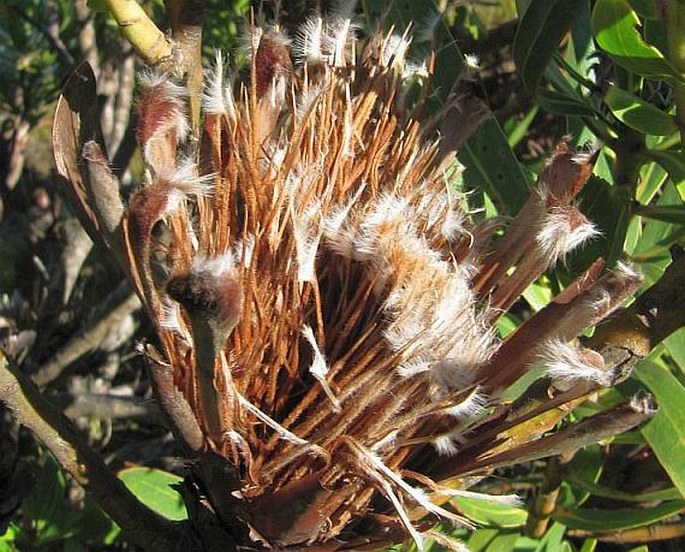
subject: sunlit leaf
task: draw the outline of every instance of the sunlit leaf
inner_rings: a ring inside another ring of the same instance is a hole
[[[501,504],[480,499],[466,498],[460,497],[453,501],[457,508],[468,518],[480,524],[504,528],[520,527],[524,524],[527,518],[527,510],[520,508]]]
[[[678,130],[673,117],[632,94],[616,86],[610,85],[607,90],[605,100],[614,115],[627,126],[645,134],[664,136],[670,135]]]
[[[598,0],[593,10],[592,17],[592,24],[593,32],[601,48],[619,65],[642,76],[682,80],[682,76],[678,72],[658,49],[644,41],[638,30],[640,23],[638,15],[631,7],[627,0]]]
[[[681,152],[675,151],[669,151],[649,150],[646,155],[661,165],[668,173],[670,177],[677,186],[682,184],[685,180],[685,161]]]
[[[685,396],[685,388],[663,363],[649,359],[640,363],[636,369],[635,376],[650,389],[656,398],[659,410],[650,422],[646,424],[642,431],[645,437],[662,465],[681,494],[685,497],[685,412],[682,407]]]
[[[151,509],[172,520],[180,520],[187,519],[187,513],[180,494],[171,487],[181,482],[182,478],[173,474],[157,469],[141,467],[126,468],[119,472],[118,476],[138,499]]]
[[[552,517],[570,528],[594,532],[620,531],[655,523],[682,511],[685,506],[685,501],[679,500],[666,503],[650,508],[599,509],[589,508],[558,508]]]

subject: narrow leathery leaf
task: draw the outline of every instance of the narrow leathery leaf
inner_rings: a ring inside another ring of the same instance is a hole
[[[569,30],[575,17],[580,13],[583,2],[574,0],[558,0],[546,2],[532,2],[528,7],[519,23],[514,45],[513,53],[514,59],[526,86],[530,91],[535,92],[546,67],[556,52],[561,39]]]
[[[668,173],[672,181],[680,186],[685,182],[685,162],[679,152],[673,151],[648,150],[645,154],[649,159],[653,159],[663,167]]]
[[[659,411],[653,420],[643,428],[643,434],[678,490],[685,496],[685,445],[685,416],[682,409],[682,399],[685,389],[680,381],[660,362],[649,359],[640,363],[635,370],[636,377],[646,385],[655,396],[660,406]]]
[[[636,214],[648,218],[681,225],[685,223],[685,205],[677,205],[640,206],[635,209]]]
[[[553,515],[554,519],[570,528],[596,532],[621,531],[637,527],[649,525],[665,519],[683,511],[685,507],[685,501],[681,500],[667,502],[650,508],[631,508],[611,510],[606,509],[572,508],[559,507]]]
[[[522,508],[492,502],[484,501],[478,498],[462,497],[458,497],[453,500],[454,505],[467,517],[474,522],[487,526],[493,526],[503,528],[511,528],[520,527],[525,524],[527,516],[527,511]]]
[[[667,136],[677,131],[675,120],[672,116],[645,101],[614,85],[610,85],[607,90],[604,99],[613,114],[627,126],[644,134],[649,134],[659,136]]]
[[[682,494],[674,487],[667,489],[634,494],[610,488],[576,477],[572,474],[564,478],[571,486],[594,496],[613,499],[618,501],[643,503],[648,502],[657,502],[677,500],[682,498]]]
[[[486,119],[478,130],[464,145],[459,153],[458,157],[465,167],[463,178],[467,190],[483,190],[491,197],[503,214],[513,215],[519,211],[524,204],[529,194],[528,183],[517,161],[513,156],[504,134],[495,119]]]

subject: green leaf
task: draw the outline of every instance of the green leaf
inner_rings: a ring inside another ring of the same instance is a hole
[[[606,91],[605,102],[616,117],[627,126],[645,134],[650,134],[660,136],[666,136],[678,131],[674,118],[654,106],[630,93],[611,84]]]
[[[574,456],[569,466],[568,472],[564,478],[574,489],[582,492],[574,494],[575,506],[581,506],[590,496],[591,492],[585,484],[591,486],[596,484],[600,477],[603,471],[605,457],[601,450],[599,445],[591,445],[578,451]],[[576,481],[581,481],[583,484],[575,484]]]
[[[462,177],[467,190],[479,190],[484,191],[493,199],[500,213],[511,215],[517,213],[526,201],[529,195],[529,188],[523,172],[511,149],[508,144],[506,136],[497,122],[494,118],[487,119],[476,133],[469,139],[458,154],[459,161],[466,167]]]
[[[650,508],[602,509],[580,508],[560,508],[553,514],[553,518],[570,528],[594,532],[622,531],[658,522],[682,511],[685,507],[685,501],[678,500]]]
[[[506,532],[500,532],[488,545],[485,552],[498,552],[506,550],[514,550],[514,547],[520,535],[518,533]]]
[[[682,153],[683,152],[671,151],[649,150],[646,154],[648,158],[655,160],[658,163],[667,171],[674,184],[678,185],[685,181],[685,160]]]
[[[551,90],[539,89],[536,96],[536,103],[541,107],[550,113],[567,116],[593,116],[596,114],[590,106],[580,99],[580,96],[568,94],[563,92]]]
[[[685,328],[681,328],[672,334],[662,342],[665,353],[676,366],[685,374]]]
[[[545,2],[532,2],[524,14],[519,24],[514,43],[513,52],[514,60],[524,83],[529,90],[535,92],[537,88],[545,69],[556,52],[561,39],[568,31],[575,18],[581,11],[584,0],[549,0]]]
[[[636,208],[636,213],[644,217],[676,224],[685,224],[685,205],[681,204],[676,205],[656,206],[645,205],[647,206],[639,205]]]
[[[656,491],[634,494],[624,492],[606,487],[592,482],[578,476],[574,473],[570,473],[565,479],[571,486],[588,494],[599,497],[629,502],[651,502],[682,499],[682,496],[676,488],[672,488]]]
[[[527,515],[527,510],[520,508],[501,504],[480,499],[459,497],[453,501],[454,505],[468,518],[480,524],[502,528],[510,528],[519,527],[526,523]]]
[[[118,476],[135,496],[147,506],[161,515],[173,520],[182,520],[187,519],[187,511],[180,495],[171,485],[179,484],[183,479],[173,474],[157,469],[141,467],[126,468],[119,472]]]
[[[640,23],[639,17],[626,0],[598,0],[594,7],[591,20],[593,32],[598,43],[617,64],[641,76],[682,81],[682,77],[659,50],[644,41],[638,30]]]
[[[555,522],[549,527],[536,550],[536,552],[561,552],[567,549],[564,542],[564,536],[567,528],[562,524]]]
[[[685,497],[685,410],[681,407],[685,401],[685,388],[662,362],[656,362],[653,358],[649,357],[638,365],[635,371],[635,375],[654,395],[659,406],[659,410],[653,418],[642,430],[644,436],[662,465],[681,494]]]

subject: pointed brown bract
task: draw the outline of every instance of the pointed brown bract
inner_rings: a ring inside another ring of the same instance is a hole
[[[437,119],[423,122],[423,100],[412,109],[406,105],[407,36],[378,36],[363,45],[355,41],[353,22],[342,13],[333,17],[312,16],[295,39],[292,65],[289,40],[273,29],[249,28],[249,83],[229,82],[221,55],[206,79],[201,157],[197,165],[183,158],[185,91],[162,74],[146,78],[139,102],[140,134],[148,170],[145,184],[131,196],[120,226],[130,273],[159,334],[160,352],[146,350],[157,395],[177,435],[197,460],[192,471],[196,504],[208,500],[227,539],[241,545],[326,549],[368,547],[412,537],[420,546],[423,532],[441,519],[467,523],[445,504],[467,482],[453,477],[524,458],[545,456],[544,446],[530,443],[559,423],[565,405],[575,405],[599,386],[613,383],[611,371],[595,353],[567,345],[586,327],[606,317],[636,290],[641,278],[624,264],[606,273],[601,261],[502,342],[493,324],[519,297],[529,284],[596,233],[574,201],[592,171],[593,158],[560,142],[529,200],[499,238],[493,239],[494,224],[474,225],[451,178],[460,170],[452,152],[486,114],[480,102],[468,96],[468,87],[457,87],[446,109],[445,142],[432,135]],[[501,392],[540,362],[558,385],[533,408],[499,403]],[[605,436],[610,429],[604,417],[592,421],[594,434]],[[550,455],[559,453],[559,439],[548,438]],[[630,417],[631,425],[648,416],[642,411]]]

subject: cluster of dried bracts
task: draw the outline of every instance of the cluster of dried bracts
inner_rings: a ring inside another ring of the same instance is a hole
[[[570,451],[638,424],[649,414],[639,399],[544,437],[572,406],[617,377],[598,353],[573,345],[579,332],[607,316],[635,291],[641,278],[625,264],[606,272],[601,260],[509,337],[501,341],[493,325],[532,281],[597,232],[573,200],[592,171],[593,155],[558,144],[527,203],[512,222],[473,221],[453,183],[457,168],[453,151],[483,119],[485,108],[456,87],[441,117],[427,119],[424,95],[407,104],[408,78],[419,69],[406,60],[408,39],[390,34],[357,44],[351,19],[341,14],[326,18],[312,16],[295,36],[287,37],[276,27],[249,27],[247,74],[232,76],[219,55],[206,73],[201,125],[189,120],[187,90],[167,74],[143,73],[140,82],[138,134],[146,165],[145,181],[124,202],[93,121],[94,106],[78,105],[93,77],[83,66],[70,81],[56,115],[56,159],[92,236],[117,258],[140,296],[157,331],[158,344],[145,350],[158,400],[193,464],[185,495],[195,510],[213,515],[212,539],[221,534],[226,546],[361,549],[413,538],[420,547],[424,533],[442,519],[468,524],[448,499],[463,494],[505,500],[466,491],[474,477],[500,466]],[[546,392],[526,403],[504,404],[501,393],[535,364],[548,366]]]

